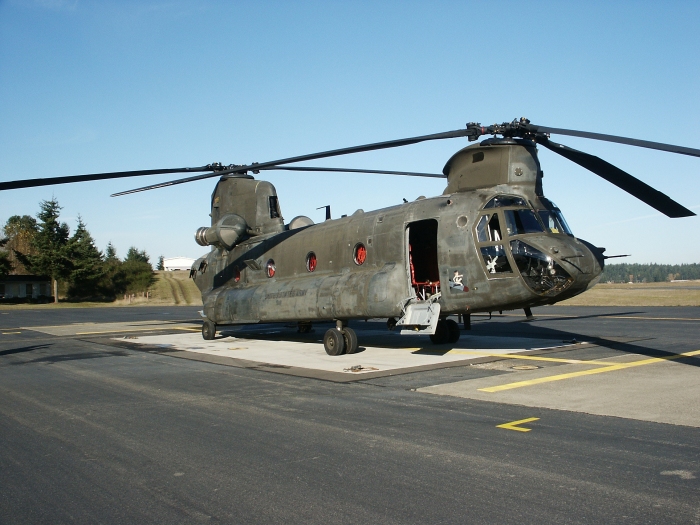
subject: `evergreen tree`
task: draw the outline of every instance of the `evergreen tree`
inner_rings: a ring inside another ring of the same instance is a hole
[[[143,251],[139,250],[133,246],[130,247],[124,260],[124,262],[140,262],[147,263],[150,267],[150,262],[149,257],[145,250]]]
[[[34,255],[35,251],[32,246],[32,241],[38,230],[37,220],[28,215],[14,215],[8,219],[3,228],[3,232],[6,238],[6,246],[8,254],[8,258],[14,267],[13,274],[25,274],[29,273],[27,269],[20,260],[21,255]],[[17,253],[20,254],[19,258]]]
[[[76,230],[67,245],[67,254],[73,265],[68,279],[69,283],[68,292],[69,297],[92,297],[104,295],[101,286],[106,270],[102,253],[96,247],[92,237],[79,215]]]
[[[122,280],[125,293],[139,293],[146,292],[151,285],[155,282],[153,271],[148,255],[145,250],[139,250],[133,246],[130,247],[124,260],[119,269],[119,275],[115,276]]]
[[[8,275],[12,272],[13,266],[10,260],[8,251],[0,250],[0,278],[4,277]]]
[[[165,270],[164,269],[164,256],[162,255],[160,256],[159,256],[156,270],[161,271]]]
[[[50,277],[54,285],[54,301],[58,302],[57,291],[57,280],[69,277],[72,266],[67,250],[70,232],[67,224],[59,222],[60,207],[56,199],[52,197],[51,201],[41,201],[40,206],[40,211],[37,216],[39,220],[38,228],[31,242],[31,247],[35,253],[31,254],[17,254],[19,260],[31,273]]]
[[[125,293],[126,289],[126,278],[124,274],[121,270],[122,262],[117,256],[116,249],[110,241],[105,251],[104,264],[105,269],[100,288],[106,296],[113,297],[117,295]]]
[[[116,252],[116,250],[110,241],[107,246],[105,253],[105,261],[113,261],[118,260]]]

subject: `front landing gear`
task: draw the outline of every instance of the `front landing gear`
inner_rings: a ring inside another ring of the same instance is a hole
[[[215,339],[216,333],[216,324],[209,320],[205,319],[202,326],[202,333],[203,339],[207,340],[211,340]]]
[[[328,330],[324,336],[324,347],[328,355],[335,356],[346,354],[355,354],[358,350],[358,342],[356,332],[347,326],[343,326],[342,322],[338,321],[336,327]]]
[[[429,336],[433,344],[449,344],[456,343],[459,339],[461,334],[460,333],[459,325],[452,319],[442,319],[438,321],[434,334]]]

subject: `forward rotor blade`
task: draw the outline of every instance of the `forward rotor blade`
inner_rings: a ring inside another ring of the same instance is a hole
[[[275,166],[263,168],[260,171],[272,171],[276,170],[318,172],[330,172],[353,173],[386,174],[392,175],[413,176],[436,178],[446,178],[445,174],[439,174],[415,172],[377,170],[338,168],[314,167],[297,167]]]
[[[145,170],[118,172],[92,174],[58,177],[29,179],[5,182],[0,182],[0,191],[5,190],[35,187],[90,181],[131,177],[173,173],[209,171],[213,168],[204,165],[204,167]]]
[[[258,171],[273,166],[300,162],[369,151],[399,147],[427,141],[464,137],[478,137],[479,133],[476,129],[468,127],[464,129],[389,141],[368,144],[332,150],[271,161],[240,166],[233,169],[218,171],[214,173],[185,178],[117,193],[111,196],[118,196],[200,180],[216,176],[222,176],[233,173],[245,173],[249,171]]]
[[[694,213],[669,197],[636,178],[613,165],[595,156],[550,141],[545,137],[538,137],[538,143],[552,151],[591,171],[669,217],[676,218],[694,216]]]
[[[526,126],[536,133],[541,133],[558,134],[585,138],[603,141],[625,144],[640,147],[670,152],[692,156],[700,157],[700,149],[691,148],[657,142],[641,140],[611,135],[572,130],[531,125]]]

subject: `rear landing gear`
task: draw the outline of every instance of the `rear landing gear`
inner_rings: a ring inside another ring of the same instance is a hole
[[[202,329],[202,333],[203,339],[207,340],[211,340],[215,339],[216,333],[216,324],[211,321],[207,319],[203,321]]]
[[[335,356],[346,354],[355,354],[358,350],[358,342],[356,332],[347,326],[343,326],[339,320],[337,327],[329,329],[324,336],[324,347],[328,355]]]
[[[328,355],[333,356],[343,355],[345,348],[345,340],[342,333],[336,328],[332,328],[325,333],[323,341],[324,343],[324,347]]]

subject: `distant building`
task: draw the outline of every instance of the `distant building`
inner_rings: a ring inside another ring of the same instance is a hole
[[[21,299],[25,300],[34,299],[51,298],[51,281],[49,277],[30,275],[11,275],[0,278],[0,299],[11,300]]]
[[[190,258],[184,257],[175,257],[171,258],[164,258],[163,263],[165,271],[189,271],[195,260]]]

